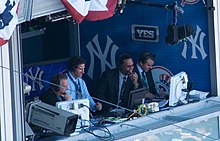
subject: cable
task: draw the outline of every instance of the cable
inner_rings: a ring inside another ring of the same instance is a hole
[[[106,126],[94,124],[90,121],[89,122],[94,125],[93,128],[95,127],[99,127],[97,128],[102,131],[106,134],[108,135],[102,136],[98,135],[93,132],[95,129],[93,130],[88,130],[84,128],[82,128],[85,132],[89,133],[98,138],[102,140],[111,141],[115,140],[115,137],[114,137]]]
[[[113,106],[126,110],[126,111],[133,112],[133,110],[120,106],[109,102],[103,100],[95,97],[91,97],[94,99],[99,101],[110,105]]]

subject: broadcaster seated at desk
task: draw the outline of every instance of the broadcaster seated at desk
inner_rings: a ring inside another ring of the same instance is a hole
[[[52,77],[50,81],[51,82],[50,87],[50,88],[46,90],[46,91],[41,94],[40,93],[39,99],[43,102],[51,105],[56,106],[56,103],[61,101],[72,100],[72,96],[71,95],[66,93],[67,88],[68,86],[68,82],[67,77],[66,75],[61,73],[62,74],[57,74],[53,76]]]
[[[90,95],[88,91],[87,86],[85,82],[82,78],[82,76],[84,73],[85,66],[86,62],[82,57],[78,56],[75,56],[71,58],[69,62],[68,71],[65,72],[68,78],[68,93],[70,93],[75,101],[75,99],[80,99],[85,98],[89,99],[90,103],[90,107],[93,112],[97,111],[95,110],[100,111],[102,108],[102,104],[99,102],[95,103],[91,96]]]
[[[142,86],[137,83],[138,77],[137,73],[133,73],[134,64],[132,58],[129,54],[124,54],[120,56],[119,61],[119,67],[118,67],[114,69],[105,71],[98,82],[96,87],[94,91],[94,94],[99,98],[103,100],[111,103],[117,106],[114,106],[107,104],[103,104],[103,111],[101,112],[108,112],[112,109],[116,108],[118,105],[123,107],[127,107],[128,98],[130,91],[138,88]]]
[[[149,99],[153,99],[157,97],[165,97],[165,95],[162,91],[159,95],[156,90],[155,85],[152,74],[152,68],[155,62],[156,55],[148,51],[145,51],[140,54],[139,59],[137,63],[134,68],[134,73],[135,71],[138,75],[138,83],[143,85],[148,91],[147,95],[146,93],[146,98]]]

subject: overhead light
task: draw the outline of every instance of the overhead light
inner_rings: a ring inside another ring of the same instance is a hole
[[[175,44],[179,43],[182,40],[187,37],[188,37],[193,34],[193,29],[191,25],[186,25],[179,27],[177,26],[179,25],[168,25],[167,30],[167,34],[166,41],[167,43],[172,45]]]

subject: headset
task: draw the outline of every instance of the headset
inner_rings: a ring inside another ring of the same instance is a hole
[[[50,86],[52,86],[50,87],[56,91],[56,92],[60,90],[60,83],[61,79],[67,79],[67,76],[65,74],[61,73],[59,74],[57,74],[53,76],[52,77],[50,82],[51,82]]]
[[[78,56],[75,56],[71,58],[69,62],[68,70],[71,72],[75,71],[77,68],[79,64],[85,64],[86,62],[82,57]]]

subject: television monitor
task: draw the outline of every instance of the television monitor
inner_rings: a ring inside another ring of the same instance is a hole
[[[78,115],[78,119],[76,127],[76,129],[79,129],[79,131],[81,127],[88,127],[90,123],[89,121],[90,119],[89,114],[90,116],[89,105],[89,100],[87,99],[78,99],[76,100],[64,101],[58,102],[56,103],[56,107],[57,107],[64,110]]]
[[[130,91],[128,103],[128,108],[130,109],[134,109],[134,108],[142,103],[142,101],[146,96],[147,91],[145,87],[144,88],[140,88],[135,90]]]
[[[170,78],[170,84],[169,101],[169,106],[175,106],[185,104],[189,103],[186,100],[187,95],[187,91],[186,91],[187,89],[188,77],[186,73],[182,71],[182,72],[179,73],[175,75]]]

